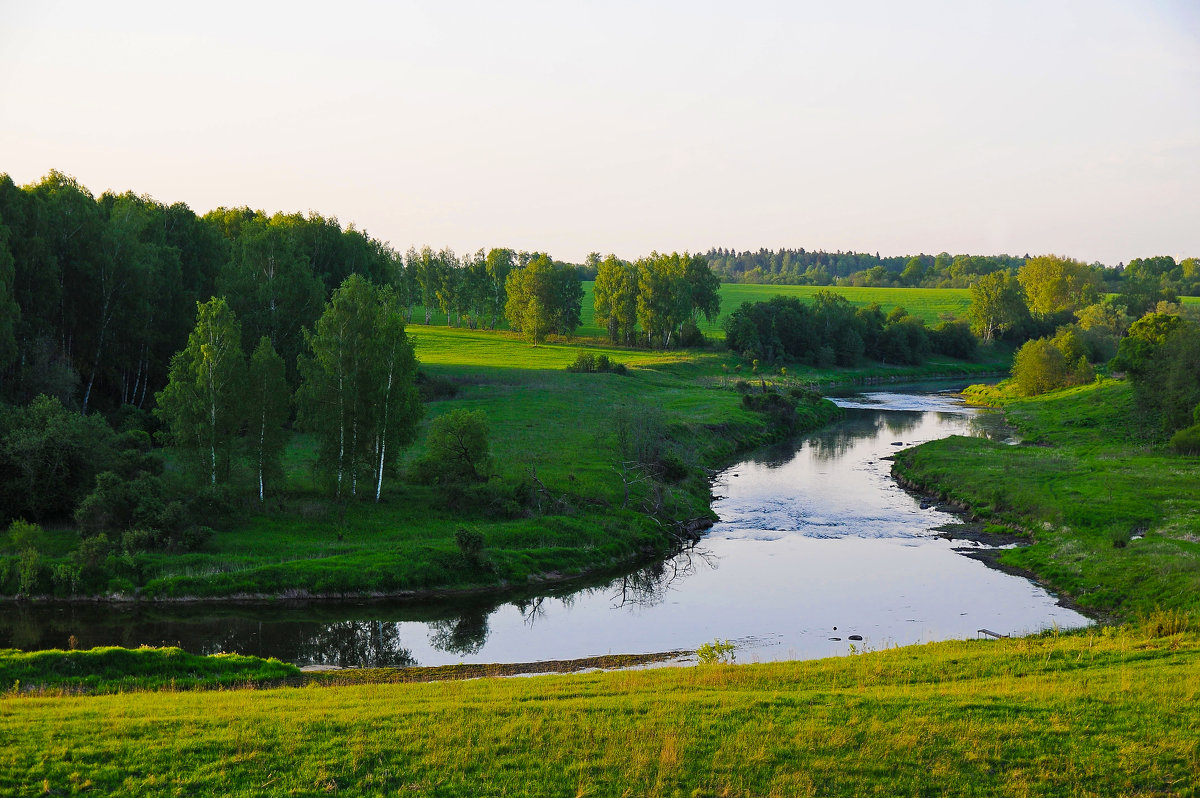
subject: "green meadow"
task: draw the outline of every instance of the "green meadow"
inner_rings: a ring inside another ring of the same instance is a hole
[[[454,409],[482,410],[487,414],[495,474],[484,496],[447,494],[446,490],[396,479],[386,485],[381,502],[361,501],[338,507],[326,500],[311,474],[317,451],[309,436],[296,435],[287,453],[288,490],[262,514],[250,516],[216,535],[205,551],[188,554],[147,554],[140,557],[142,596],[151,597],[364,593],[400,594],[441,589],[480,589],[523,584],[532,577],[553,572],[565,577],[665,553],[671,542],[645,510],[639,493],[626,506],[617,439],[621,423],[651,424],[688,472],[664,487],[676,520],[709,517],[709,491],[703,468],[719,465],[738,452],[778,438],[763,415],[745,409],[721,367],[733,360],[722,352],[660,352],[590,348],[630,367],[627,375],[570,373],[565,369],[582,349],[578,344],[531,347],[511,334],[414,325],[411,329],[424,372],[458,392],[454,397],[429,403],[426,421]],[[455,532],[466,525],[484,534],[484,553],[478,561],[466,560],[453,541]],[[837,411],[826,402],[803,407],[802,425],[819,426]],[[423,436],[406,454],[405,467],[426,453]],[[532,490],[539,510],[531,515],[517,504]]]
[[[1024,399],[1015,398],[1006,388],[976,388],[968,395],[981,403],[1001,406],[1024,441],[1016,447],[978,438],[947,438],[897,453],[894,470],[899,476],[941,497],[960,503],[985,522],[1024,531],[1033,545],[1004,552],[1001,563],[1031,572],[1087,609],[1123,619],[1160,608],[1200,612],[1200,460],[1170,451],[1154,430],[1141,428],[1129,383],[1109,379]]]
[[[1146,623],[1011,640],[947,642],[817,661],[692,667],[417,684],[371,683],[250,690],[127,692],[120,695],[72,696],[10,691],[0,697],[0,791],[6,795],[308,795],[520,796],[1093,795],[1196,795],[1200,774],[1200,637],[1178,617],[1159,617]]]

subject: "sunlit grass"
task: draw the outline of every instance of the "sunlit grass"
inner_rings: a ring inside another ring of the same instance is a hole
[[[943,643],[812,662],[714,666],[505,680],[195,693],[134,693],[117,696],[46,698],[9,695],[0,699],[0,793],[13,795],[69,793],[163,795],[313,794],[687,796],[967,794],[1047,795],[1194,794],[1200,770],[1200,646],[1194,631],[1151,639],[1146,625],[1013,640]]]
[[[1108,380],[1027,399],[1016,399],[997,389],[974,392],[979,399],[1003,403],[1008,418],[1028,441],[1015,447],[980,439],[952,438],[926,444],[896,456],[899,473],[942,494],[967,504],[985,518],[1022,527],[1031,533],[1036,544],[1006,553],[1002,561],[1032,570],[1059,590],[1066,591],[1083,606],[1125,617],[1159,607],[1200,611],[1200,460],[1171,452],[1140,425],[1128,383]]]

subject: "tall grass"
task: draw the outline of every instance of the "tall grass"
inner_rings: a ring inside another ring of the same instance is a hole
[[[971,795],[1194,795],[1200,769],[1200,644],[1194,632],[1153,639],[1132,627],[1014,640],[943,643],[812,662],[708,666],[508,680],[194,693],[136,693],[117,696],[48,698],[8,695],[0,700],[0,794],[260,795],[264,794],[618,796]]]

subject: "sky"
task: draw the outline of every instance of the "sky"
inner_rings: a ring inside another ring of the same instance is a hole
[[[578,263],[591,251],[631,258],[657,251],[795,247],[882,253],[1060,254],[1110,265],[1149,255],[1200,256],[1200,5],[1191,0],[738,2],[222,2],[191,3],[0,0],[0,171],[27,185],[54,169],[74,176],[94,193],[131,190],[202,212],[224,205],[335,216],[402,250],[426,244],[463,251],[496,246],[542,251]]]

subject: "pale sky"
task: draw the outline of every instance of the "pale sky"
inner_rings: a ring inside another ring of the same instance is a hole
[[[515,247],[579,262],[592,250],[632,257],[658,251],[798,247],[875,253],[1058,253],[1111,264],[1146,255],[1200,256],[1200,5],[1190,0],[1038,2],[535,2],[141,3],[0,0],[0,169],[24,185],[54,168],[73,175],[94,192],[131,190],[203,211],[222,205],[330,214],[396,246]]]

